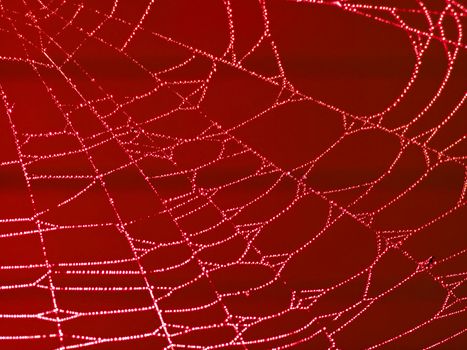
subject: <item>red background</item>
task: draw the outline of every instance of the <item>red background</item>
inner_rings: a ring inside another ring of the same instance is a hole
[[[402,1],[358,2],[254,0],[60,1],[0,1],[0,349],[158,349],[169,348],[278,349],[461,349],[467,346],[465,315],[465,154],[465,7],[454,1]]]

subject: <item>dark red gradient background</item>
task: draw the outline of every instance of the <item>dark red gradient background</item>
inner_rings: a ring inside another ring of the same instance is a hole
[[[257,0],[88,0],[84,1],[0,0],[0,349],[342,349],[467,349],[466,178],[466,7],[460,1],[444,0],[329,1]]]

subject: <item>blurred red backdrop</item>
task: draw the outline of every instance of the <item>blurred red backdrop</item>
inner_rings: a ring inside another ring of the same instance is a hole
[[[235,0],[79,1],[1,0],[0,5],[0,349],[429,349],[466,349],[466,236],[465,232],[466,150],[466,8],[458,1],[349,1]]]

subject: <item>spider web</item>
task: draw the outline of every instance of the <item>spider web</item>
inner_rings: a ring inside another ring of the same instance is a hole
[[[375,349],[459,349],[466,346],[465,124],[465,7],[458,1],[336,1],[234,0],[80,1],[2,0],[0,4],[0,181],[0,345],[2,349],[217,349]]]

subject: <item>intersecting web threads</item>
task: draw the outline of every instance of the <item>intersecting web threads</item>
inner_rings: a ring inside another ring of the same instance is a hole
[[[465,79],[467,75],[465,35],[466,7],[459,1],[353,1],[226,0],[88,1],[0,0],[0,349],[466,349],[466,140]]]

